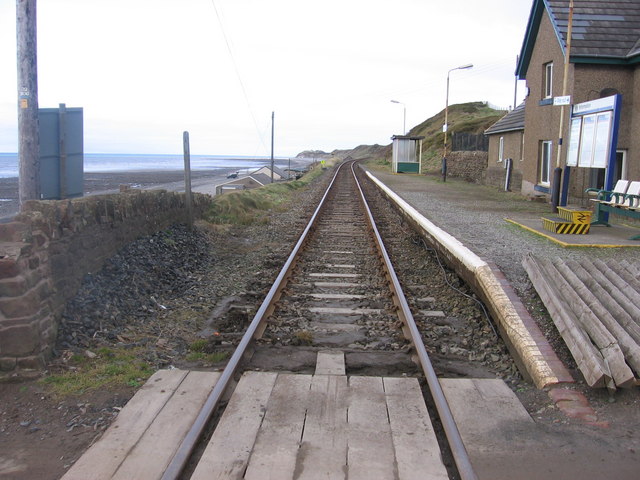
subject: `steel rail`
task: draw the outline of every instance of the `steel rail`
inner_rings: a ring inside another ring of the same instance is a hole
[[[176,480],[184,469],[196,445],[200,439],[219,402],[228,386],[239,365],[242,358],[255,334],[278,300],[296,262],[299,252],[306,243],[326,200],[329,193],[343,164],[338,167],[330,183],[310,220],[276,279],[233,354],[211,392],[189,431],[178,448],[162,477],[162,480]]]
[[[457,468],[462,480],[477,480],[478,478],[474,470],[451,411],[421,337],[388,254],[386,250],[372,214],[354,171],[355,161],[351,167],[371,229],[375,235],[377,248],[384,262],[384,266],[390,281],[395,303],[398,309],[398,314],[409,331],[410,338],[415,348],[427,382],[446,435]]]

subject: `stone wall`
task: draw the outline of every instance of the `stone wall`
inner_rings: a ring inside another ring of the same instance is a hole
[[[133,191],[125,193],[86,197],[69,200],[28,202],[22,212],[9,223],[0,224],[0,378],[10,375],[25,375],[43,368],[51,355],[55,342],[58,323],[65,303],[74,296],[86,274],[98,271],[105,260],[115,254],[121,247],[142,236],[151,234],[175,224],[187,222],[184,194],[161,190],[149,191]],[[193,198],[194,214],[197,219],[211,202],[211,196],[195,194]]]
[[[482,183],[484,184],[497,187],[502,190],[504,189],[505,180],[507,170],[501,166],[497,167],[489,167],[484,171]],[[522,172],[514,169],[512,172],[510,186],[510,191],[516,192],[520,192],[522,185]]]
[[[483,172],[486,170],[488,161],[488,153],[481,151],[456,151],[450,152],[447,156],[447,175],[453,177],[460,178],[473,183],[482,183],[483,177]]]

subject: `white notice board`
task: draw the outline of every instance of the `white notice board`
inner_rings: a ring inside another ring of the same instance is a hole
[[[618,107],[619,94],[612,96],[578,104],[573,106],[570,128],[569,144],[567,154],[567,166],[575,166],[587,168],[608,168],[612,150],[616,148],[613,142],[617,129],[614,121],[617,117],[615,114]]]

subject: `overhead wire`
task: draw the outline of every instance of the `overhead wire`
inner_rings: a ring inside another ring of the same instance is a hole
[[[236,76],[241,88],[248,109],[253,121],[254,127],[262,145],[266,152],[269,151],[259,127],[255,116],[241,75],[232,49],[227,35],[218,9],[216,5],[215,0],[211,0],[225,43],[233,65]]]

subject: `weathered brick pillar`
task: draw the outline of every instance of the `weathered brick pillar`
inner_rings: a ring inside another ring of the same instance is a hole
[[[51,285],[47,248],[48,238],[40,231],[32,231],[29,225],[18,222],[0,224],[0,374],[17,370],[37,370],[43,368],[55,342],[56,328],[50,305]]]

